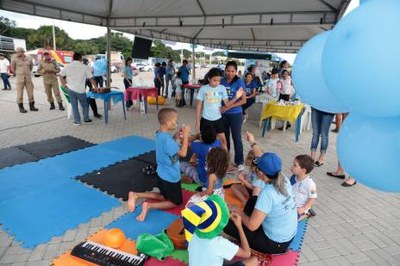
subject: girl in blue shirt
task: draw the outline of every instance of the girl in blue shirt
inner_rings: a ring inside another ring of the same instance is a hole
[[[230,150],[230,137],[231,133],[234,144],[234,148],[235,152],[234,161],[239,168],[243,168],[244,157],[243,154],[243,146],[241,134],[243,119],[243,111],[242,107],[246,102],[246,95],[242,94],[240,98],[231,105],[222,107],[222,111],[225,124],[225,136],[228,150]],[[221,80],[220,84],[224,86],[227,92],[229,101],[235,97],[237,91],[244,90],[245,85],[242,79],[241,79],[236,75],[237,71],[237,65],[235,61],[230,61],[226,63],[225,72],[225,77]]]

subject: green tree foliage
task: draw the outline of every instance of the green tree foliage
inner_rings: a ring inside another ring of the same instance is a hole
[[[2,35],[9,36],[10,32],[14,29],[16,28],[16,24],[15,21],[14,21],[2,16],[0,16],[0,35]]]
[[[31,50],[39,48],[52,49],[53,45],[52,26],[42,26],[36,30],[16,27],[16,22],[4,17],[0,17],[0,34],[7,36],[26,40],[27,49]],[[89,40],[74,40],[63,30],[55,26],[56,44],[57,49],[62,50],[68,50],[77,51],[85,55],[90,54],[105,53],[107,48],[106,36],[102,36],[97,38],[93,38]],[[174,50],[170,47],[167,46],[159,40],[155,40],[151,49],[151,56],[155,57],[171,59],[179,63],[180,61],[181,50]],[[131,56],[132,50],[132,42],[129,38],[124,37],[122,33],[116,32],[111,32],[111,51],[121,51],[125,57]],[[184,49],[183,52],[183,57],[187,59],[191,59],[192,55],[191,51]],[[203,55],[196,55],[199,57]]]
[[[226,53],[222,51],[218,51],[213,53],[212,52],[212,56],[227,56],[224,54]]]
[[[41,26],[35,31],[26,38],[27,42],[31,46],[35,48],[39,48],[52,49],[53,44],[52,26]],[[65,31],[55,26],[56,44],[57,49],[62,50],[72,50],[74,42],[68,35]]]
[[[151,56],[154,57],[171,59],[175,61],[176,62],[180,62],[180,50],[173,50],[171,47],[167,46],[159,40],[155,40],[151,49]]]
[[[80,53],[83,55],[91,54],[95,54],[99,53],[99,49],[98,47],[93,40],[76,40],[74,43],[73,48],[72,50]]]

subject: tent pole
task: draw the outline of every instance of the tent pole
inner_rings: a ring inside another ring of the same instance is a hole
[[[107,60],[107,71],[106,78],[107,76],[106,87],[108,87],[109,88],[111,84],[111,75],[110,71],[111,61],[111,37],[110,20],[112,9],[113,4],[113,0],[110,0],[109,3],[109,13],[107,17],[107,50],[106,54]]]
[[[193,63],[192,61],[193,73],[193,78],[191,79],[196,79],[196,75],[195,66],[196,63],[195,58],[195,48],[194,39],[192,42],[192,59]]]

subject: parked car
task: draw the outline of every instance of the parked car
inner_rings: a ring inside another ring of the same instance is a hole
[[[142,63],[135,63],[137,64],[133,64],[131,65],[135,67],[140,71],[145,72],[149,72],[153,71],[153,69],[150,65]]]

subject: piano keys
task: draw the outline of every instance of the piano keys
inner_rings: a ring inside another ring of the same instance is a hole
[[[119,250],[88,240],[88,241],[83,242],[73,248],[71,255],[84,260],[97,264],[101,266],[142,266],[147,258],[147,256],[143,254],[136,255],[132,254]]]

